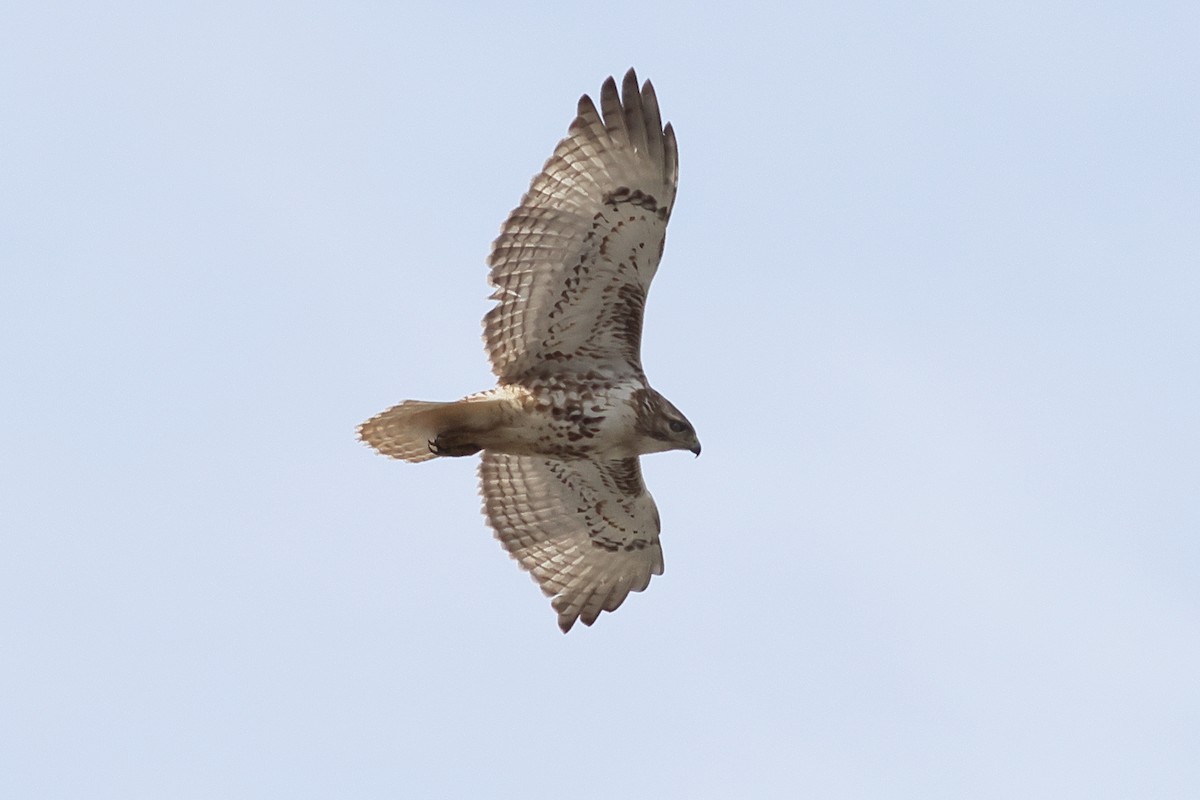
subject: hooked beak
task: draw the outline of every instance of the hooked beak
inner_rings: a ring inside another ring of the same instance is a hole
[[[694,447],[690,448],[690,452],[691,452],[697,457],[699,457],[701,453],[701,446],[698,441]]]

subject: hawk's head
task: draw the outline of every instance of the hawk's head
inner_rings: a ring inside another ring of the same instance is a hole
[[[637,430],[642,436],[639,451],[644,454],[678,449],[687,450],[699,456],[701,450],[701,446],[693,427],[683,414],[669,401],[655,390],[649,388],[635,392],[634,403],[637,412]]]

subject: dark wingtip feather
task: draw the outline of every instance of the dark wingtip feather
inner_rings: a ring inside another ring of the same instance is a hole
[[[596,122],[600,122],[600,115],[592,99],[588,94],[584,94],[580,98],[577,104],[577,113],[568,130],[573,133]]]
[[[624,77],[622,85],[622,101],[630,143],[639,152],[645,153],[649,150],[648,137],[661,134],[656,131],[652,132],[647,130],[647,124],[635,71],[631,68]]]
[[[629,142],[629,138],[624,111],[617,85],[614,78],[610,76],[604,82],[601,88],[601,98],[600,103],[604,118],[604,124],[610,136],[626,144]]]
[[[618,91],[616,82],[614,76],[608,76],[602,84],[601,89],[601,93],[602,105],[606,105],[605,100],[616,100],[618,97]]]
[[[663,157],[662,124],[661,114],[652,81],[646,80],[642,87],[641,96],[643,113],[647,135],[648,152],[653,159],[658,160]]]
[[[678,153],[676,137],[671,123],[667,123],[663,130],[663,135],[665,143],[664,162],[667,178],[672,186],[677,185],[678,179]]]

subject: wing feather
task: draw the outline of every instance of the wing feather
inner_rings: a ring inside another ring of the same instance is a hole
[[[601,87],[599,108],[586,94],[579,100],[577,116],[517,208],[508,217],[488,259],[495,306],[484,318],[484,336],[493,370],[502,381],[518,382],[543,370],[584,372],[602,368],[614,376],[641,375],[640,344],[645,298],[658,264],[677,184],[677,147],[671,126],[663,127],[656,97],[648,80],[639,90],[635,71],[627,72],[619,89],[611,76]]]
[[[663,130],[661,115],[655,91],[651,83],[647,81],[644,85],[642,91],[642,105],[645,129],[647,130],[647,151],[652,163],[663,163],[666,172],[673,184],[677,182],[677,175],[669,168],[669,164],[664,159],[664,137],[653,135],[653,131]]]
[[[614,78],[610,76],[606,79],[601,88],[601,105],[608,134],[613,144],[619,147],[630,148],[631,144],[627,124],[625,108],[619,95]]]
[[[621,605],[630,592],[645,590],[652,576],[663,573],[657,509],[642,480],[638,458],[603,462],[588,460],[561,461],[537,456],[515,456],[484,451],[480,471],[484,510],[501,544],[552,600],[562,631],[567,632],[578,619],[590,627],[602,611],[613,611]]]
[[[638,87],[636,75],[631,71],[626,73],[622,83],[621,91],[622,99],[621,103],[625,111],[623,117],[630,145],[637,153],[644,153],[648,150],[646,126],[642,100]]]

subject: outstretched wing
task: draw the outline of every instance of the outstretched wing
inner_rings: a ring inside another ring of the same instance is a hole
[[[644,301],[662,254],[665,231],[675,197],[678,173],[676,140],[670,124],[663,127],[655,93],[649,80],[640,89],[633,69],[624,76],[620,97],[613,77],[604,82],[599,99],[604,118],[586,94],[579,102],[578,115],[517,208],[509,216],[492,248],[490,278],[498,304],[484,317],[484,336],[494,372],[503,381],[516,381],[540,371],[583,372],[599,367],[641,375],[640,346]]]
[[[499,541],[552,599],[561,630],[568,632],[578,618],[590,626],[602,611],[614,611],[631,592],[644,590],[653,576],[663,572],[659,517],[654,501],[644,486],[637,457],[611,461],[576,460],[562,461],[533,456],[515,456],[484,451],[480,471],[484,509]]]

